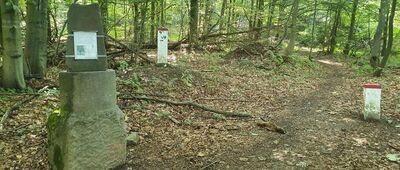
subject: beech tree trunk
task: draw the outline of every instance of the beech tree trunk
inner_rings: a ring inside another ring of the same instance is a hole
[[[190,48],[194,47],[196,43],[198,36],[198,30],[197,32],[198,26],[198,11],[199,5],[198,0],[190,0],[190,4],[189,19],[189,34],[188,36]]]
[[[347,56],[349,54],[351,47],[352,43],[353,45],[354,32],[356,20],[356,16],[358,5],[359,0],[354,0],[353,3],[351,19],[351,22],[348,34],[347,41],[345,47],[343,51],[343,54]]]
[[[103,21],[103,25],[104,31],[107,35],[108,28],[109,30],[107,22],[108,16],[108,0],[98,0],[101,12],[102,19]]]
[[[392,0],[392,4],[391,11],[389,18],[388,31],[388,38],[387,47],[385,50],[385,52],[381,63],[380,64],[380,68],[375,71],[375,76],[381,76],[383,69],[386,65],[391,53],[393,47],[394,33],[394,22],[395,14],[396,10],[397,0]]]
[[[371,54],[370,63],[373,68],[377,68],[379,64],[380,60],[380,56],[381,42],[382,35],[386,20],[386,16],[385,18],[388,8],[389,4],[388,0],[381,0],[380,5],[379,16],[379,20],[375,34],[372,42],[371,49]]]
[[[267,25],[266,33],[266,37],[268,38],[270,37],[270,33],[272,28],[272,22],[274,14],[276,3],[277,0],[271,0],[269,6],[269,11]]]
[[[298,30],[297,29],[297,24],[299,4],[299,0],[294,0],[293,3],[293,9],[291,17],[291,19],[289,27],[290,31],[288,36],[289,40],[288,46],[286,48],[284,52],[283,58],[285,62],[287,62],[289,61],[289,57],[292,53],[294,49]]]
[[[20,14],[18,8],[18,0],[0,0],[0,10],[2,19],[1,19],[3,47],[4,47],[3,60],[3,68],[2,83],[3,87],[8,88],[14,88],[23,89],[26,87],[24,78],[23,69],[23,59],[21,43],[21,39]]]
[[[330,47],[328,51],[328,54],[334,54],[334,53],[336,49],[337,40],[336,42],[337,35],[337,31],[341,20],[341,7],[337,7],[335,14],[334,22],[332,28],[330,36]]]
[[[26,77],[41,78],[45,76],[47,68],[47,53],[48,31],[48,21],[47,17],[48,1],[46,0],[27,0],[27,19],[26,23],[27,31],[26,29],[25,49],[24,54],[26,62],[26,66],[24,72]]]

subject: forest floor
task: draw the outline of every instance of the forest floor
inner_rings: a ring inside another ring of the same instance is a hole
[[[277,68],[271,68],[249,59],[226,59],[221,54],[210,53],[206,54],[177,54],[177,63],[167,67],[158,67],[146,65],[129,66],[125,63],[121,62],[117,71],[119,96],[142,95],[175,101],[191,101],[203,104],[216,109],[251,113],[253,118],[238,118],[226,117],[194,108],[170,105],[145,101],[119,99],[118,104],[125,114],[128,132],[138,132],[141,140],[137,145],[129,145],[127,162],[122,169],[400,169],[400,162],[393,162],[387,159],[388,154],[400,154],[400,83],[399,70],[393,70],[379,78],[355,74],[348,64],[334,62],[334,58],[321,58],[319,62],[309,62],[305,59],[300,59],[292,64],[284,65]],[[9,119],[5,125],[6,132],[0,134],[0,169],[48,169],[46,143],[47,143],[45,123],[49,113],[58,111],[59,105],[57,89],[52,89],[18,109]],[[362,115],[363,104],[362,97],[362,85],[370,82],[383,84],[382,99],[382,122],[364,122]],[[31,94],[5,94],[0,96],[0,115],[14,104]],[[52,69],[45,81],[48,85],[57,87],[59,69]],[[278,133],[269,126],[276,126],[284,129],[285,134]],[[267,127],[259,126],[260,121],[267,121]],[[43,84],[35,81],[30,81],[31,86]]]

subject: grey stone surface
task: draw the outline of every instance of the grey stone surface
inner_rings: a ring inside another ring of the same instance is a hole
[[[116,104],[116,93],[115,72],[111,70],[106,71],[88,72],[66,72],[60,73],[61,107],[61,112],[51,114],[48,119],[49,155],[49,161],[52,168],[57,170],[66,169],[64,170],[95,169],[109,169],[120,165],[124,163],[126,158],[126,134],[123,114]]]
[[[68,32],[70,35],[67,40],[67,49],[66,56],[74,56],[74,48],[73,33],[77,31],[97,32],[98,37],[97,42],[98,55],[106,55],[105,40],[104,34],[105,35],[99,8],[97,4],[87,5],[72,4],[69,9],[68,14]],[[95,59],[89,60],[76,60],[72,57],[67,57],[66,60],[67,70],[71,72],[99,71],[103,71],[107,70],[107,57],[99,57],[96,61]]]

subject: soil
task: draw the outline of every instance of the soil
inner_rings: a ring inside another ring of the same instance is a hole
[[[276,133],[254,126],[254,120],[228,120],[223,125],[213,122],[209,124],[205,122],[194,129],[180,126],[174,126],[163,129],[165,133],[155,134],[163,136],[161,140],[153,136],[145,137],[145,141],[138,146],[130,147],[129,162],[124,169],[275,169],[400,169],[399,163],[389,162],[386,158],[386,154],[399,153],[400,143],[400,129],[395,127],[400,115],[397,113],[385,118],[380,122],[372,122],[364,121],[361,113],[362,107],[362,81],[354,84],[355,80],[361,81],[351,71],[340,65],[321,63],[320,77],[312,77],[316,82],[302,86],[302,84],[292,88],[305,91],[298,93],[280,94],[276,95],[278,103],[277,109],[263,109],[265,103],[256,104],[260,100],[252,104],[258,107],[253,110],[264,110],[268,113],[259,113],[258,116],[285,129],[286,134]]]
[[[399,80],[394,72],[380,79],[357,75],[345,66],[317,62],[315,68],[307,68],[304,64],[301,68],[285,67],[267,71],[239,61],[227,65],[219,59],[197,57],[186,57],[186,65],[179,64],[168,68],[138,66],[131,69],[118,71],[118,91],[123,94],[140,94],[173,100],[190,100],[223,110],[248,112],[253,114],[254,118],[235,118],[223,117],[196,109],[142,101],[131,101],[119,100],[119,104],[126,116],[127,130],[131,132],[138,132],[141,138],[139,144],[128,146],[128,156],[127,163],[118,169],[400,169],[400,162],[391,162],[385,157],[389,154],[398,154],[400,150],[400,126],[399,98],[397,94],[400,89]],[[0,134],[0,169],[48,169],[46,151],[46,134],[45,125],[47,112],[57,110],[59,101],[57,97],[49,95],[34,100],[14,114],[6,124],[7,131]],[[374,122],[364,121],[362,115],[362,84],[372,81],[384,84],[382,108],[383,120]],[[0,102],[6,108],[25,97],[7,97]],[[268,128],[257,126],[260,121],[282,128],[285,134],[275,132]],[[169,116],[182,123],[170,121]],[[141,79],[131,78],[134,73]]]

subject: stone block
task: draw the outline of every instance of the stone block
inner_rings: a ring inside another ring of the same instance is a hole
[[[48,129],[49,145],[49,160],[51,168],[56,170],[103,169],[108,169],[116,167],[124,163],[126,158],[126,133],[123,114],[116,104],[116,93],[115,72],[111,70],[106,71],[88,72],[66,72],[60,73],[60,89],[61,111],[58,113],[53,113],[49,116],[47,125]]]

